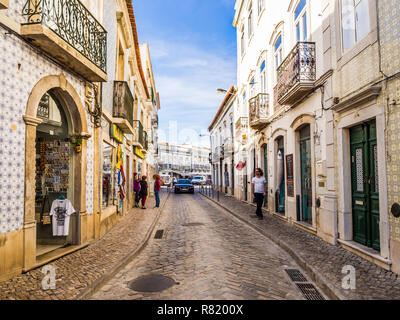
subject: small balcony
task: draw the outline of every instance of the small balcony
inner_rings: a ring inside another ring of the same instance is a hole
[[[315,42],[298,42],[296,45],[279,67],[277,71],[277,84],[274,89],[274,100],[280,105],[291,105],[297,102],[313,89],[316,78],[316,65]]]
[[[229,137],[225,139],[224,144],[224,156],[231,156],[234,152],[234,143],[233,138]]]
[[[143,126],[140,121],[141,120],[134,120],[133,123],[133,139],[132,143],[133,145],[138,147],[141,149],[143,149],[145,144],[144,139],[145,138]]]
[[[216,147],[213,154],[212,153],[213,163],[216,163],[223,159],[224,159],[224,148],[223,146],[219,146],[217,147]]]
[[[9,0],[0,0],[0,9],[7,9],[9,6]]]
[[[114,121],[125,133],[129,134],[133,134],[133,128],[134,124],[133,119],[133,109],[134,99],[130,89],[127,82],[123,81],[114,81],[113,104],[113,113]]]
[[[143,150],[141,150],[145,153],[147,153],[148,149],[149,142],[149,138],[147,132],[145,131],[143,131],[144,136],[143,140],[144,144],[143,145]]]
[[[269,110],[269,94],[261,93],[249,100],[249,115],[250,127],[254,129],[258,129],[264,125],[268,124]]]
[[[39,47],[64,65],[82,76],[89,81],[98,82],[103,82],[107,81],[106,67],[107,39],[107,32],[82,3],[78,0],[26,0],[22,14],[25,18],[26,22],[21,25],[21,34],[35,45]]]

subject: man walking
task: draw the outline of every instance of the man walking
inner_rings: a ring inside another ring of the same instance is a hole
[[[258,168],[257,168],[255,172],[256,176],[252,179],[252,184],[251,186],[253,195],[257,205],[257,209],[256,214],[258,218],[258,219],[262,220],[263,218],[262,207],[264,202],[264,198],[267,194],[267,183],[265,177],[264,178],[262,169]]]
[[[159,194],[161,189],[161,185],[160,176],[157,174],[156,174],[152,177],[155,179],[154,188],[154,192],[155,194],[156,206],[154,207],[159,208],[160,206],[160,196]]]

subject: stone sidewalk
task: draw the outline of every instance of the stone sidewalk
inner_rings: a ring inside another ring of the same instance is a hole
[[[380,300],[385,299],[396,300],[400,299],[400,280],[397,275],[378,266],[338,246],[331,245],[319,238],[297,227],[291,225],[271,214],[264,213],[264,220],[255,219],[255,207],[249,204],[221,194],[219,202],[208,198],[226,209],[232,214],[278,244],[289,253],[328,296],[334,299],[348,300],[358,300],[373,299]],[[354,266],[356,273],[356,290],[346,290],[342,288],[342,280],[344,276],[341,269],[347,265]]]
[[[87,247],[49,263],[56,268],[56,290],[43,290],[41,283],[44,276],[39,268],[17,276],[5,282],[0,282],[0,300],[59,300],[84,299],[89,295],[100,285],[107,280],[122,268],[143,248],[160,216],[169,194],[161,191],[161,209],[152,209],[156,203],[154,197],[150,198],[147,205],[148,210],[133,209],[121,218],[117,225],[112,229],[101,239],[94,242]]]

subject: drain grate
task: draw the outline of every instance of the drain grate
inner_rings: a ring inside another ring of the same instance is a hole
[[[297,287],[299,288],[303,295],[307,300],[325,300],[325,299],[318,291],[313,284],[307,283],[296,283]]]
[[[307,282],[307,280],[303,274],[297,269],[285,269],[286,273],[289,275],[290,279],[294,282]]]
[[[155,234],[154,239],[162,239],[164,232],[164,230],[162,229],[158,230],[157,230]]]
[[[205,224],[202,223],[185,223],[187,224],[182,224],[182,226],[190,227],[195,226],[201,226]]]
[[[161,275],[154,274],[152,275],[142,276],[136,279],[129,282],[128,286],[131,290],[139,292],[159,292],[167,289],[175,285],[180,284],[176,282],[172,278]]]

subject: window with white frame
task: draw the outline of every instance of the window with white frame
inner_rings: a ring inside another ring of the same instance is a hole
[[[245,47],[245,37],[244,26],[242,26],[241,31],[241,53],[242,57],[244,55]]]
[[[250,82],[250,96],[252,99],[255,95],[255,81],[254,77],[253,77]]]
[[[265,65],[266,67],[266,62],[265,59],[261,65],[260,70],[260,87],[261,93],[266,93],[267,91],[266,87],[266,83],[267,79],[266,70]]]
[[[266,0],[258,0],[258,14],[259,16],[264,8],[264,1]]]
[[[308,37],[307,22],[307,11],[306,7],[307,3],[307,0],[300,0],[296,8],[294,13],[294,17],[296,32],[296,37],[297,41],[306,41]]]
[[[253,33],[253,23],[252,19],[253,21],[252,15],[253,17],[252,10],[252,4],[251,2],[249,7],[248,24],[248,34],[249,40],[250,38]]]
[[[282,35],[280,35],[277,39],[274,45],[275,66],[277,70],[283,60],[282,40]]]
[[[343,48],[344,50],[348,49],[352,47],[369,33],[370,29],[369,10],[369,0],[342,0],[342,36]]]

